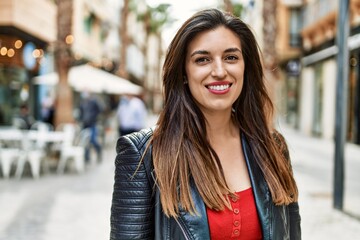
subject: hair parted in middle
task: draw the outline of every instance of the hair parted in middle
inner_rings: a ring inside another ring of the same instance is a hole
[[[276,143],[269,127],[269,115],[273,107],[265,87],[259,48],[254,35],[248,25],[235,16],[216,9],[206,9],[195,14],[182,25],[169,45],[163,68],[164,107],[159,117],[152,140],[153,163],[156,176],[156,181],[161,193],[161,202],[164,212],[168,216],[178,217],[180,203],[181,208],[194,213],[195,209],[190,190],[190,185],[195,184],[196,188],[207,206],[213,209],[222,210],[225,206],[229,207],[227,195],[232,194],[226,183],[224,175],[219,158],[207,139],[206,120],[191,94],[188,85],[183,82],[186,77],[185,64],[186,55],[189,43],[200,33],[223,26],[237,35],[241,43],[243,57],[245,65],[243,90],[233,105],[233,117],[241,132],[249,142],[257,162],[260,167],[269,186],[273,200],[277,204],[288,204],[297,199],[297,190],[288,161],[284,157],[281,147]]]

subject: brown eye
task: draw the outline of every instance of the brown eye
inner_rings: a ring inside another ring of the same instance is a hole
[[[196,59],[195,62],[201,64],[201,63],[205,63],[211,61],[207,58],[203,57],[200,57]]]
[[[231,56],[227,56],[226,59],[226,60],[231,61],[235,61],[239,59],[238,56],[234,55],[229,55]]]

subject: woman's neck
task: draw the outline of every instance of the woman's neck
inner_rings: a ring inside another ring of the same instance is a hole
[[[231,113],[226,113],[222,114],[212,114],[214,115],[209,114],[205,116],[207,121],[206,124],[207,129],[207,134],[210,142],[216,142],[239,136],[239,129],[234,122],[232,118]]]

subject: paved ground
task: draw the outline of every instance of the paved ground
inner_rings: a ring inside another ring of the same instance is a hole
[[[110,214],[111,196],[113,180],[113,166],[114,152],[109,150],[104,152],[104,162],[100,164],[95,163],[87,169],[85,173],[80,175],[73,173],[68,173],[60,176],[53,173],[42,176],[39,180],[34,180],[28,176],[19,181],[12,179],[5,181],[0,179],[0,240],[76,240],[83,239],[92,240],[109,239],[110,225],[109,218]]]
[[[346,167],[344,209],[348,214],[342,212],[334,209],[332,195],[333,184],[334,142],[329,140],[325,140],[306,136],[292,129],[283,126],[279,129],[283,133],[287,140],[294,170],[294,174],[298,184],[300,195],[299,203],[302,220],[302,227],[303,239],[308,240],[348,240],[359,239],[360,231],[360,209],[359,205],[360,201],[360,147],[352,144],[346,144],[345,159]],[[356,217],[348,216],[351,215]]]
[[[30,177],[26,177],[18,181],[14,179],[4,180],[0,178],[0,240],[101,240],[109,239],[110,225],[110,210],[114,168],[113,163],[115,155],[114,149],[115,141],[115,135],[108,141],[102,164],[92,163],[83,174],[67,173],[63,175],[58,175],[51,173],[44,175],[39,180],[34,180]],[[281,129],[287,140],[292,158],[295,176],[299,186],[300,194],[300,206],[302,218],[303,240],[330,240],[334,239],[348,240],[359,239],[360,231],[360,221],[334,209],[332,205],[332,151],[333,143],[326,141],[307,137],[285,127]],[[347,155],[347,188],[345,206],[351,212],[356,215],[359,210],[360,178],[360,147],[352,145],[346,147]]]

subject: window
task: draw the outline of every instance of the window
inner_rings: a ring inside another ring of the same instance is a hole
[[[95,15],[92,13],[90,13],[90,14],[84,17],[84,31],[89,34],[91,34],[94,22],[95,22]]]
[[[291,10],[290,8],[289,29],[289,42],[290,46],[295,47],[300,47],[301,45],[301,37],[300,33],[301,27],[301,12],[299,8],[292,8]]]

